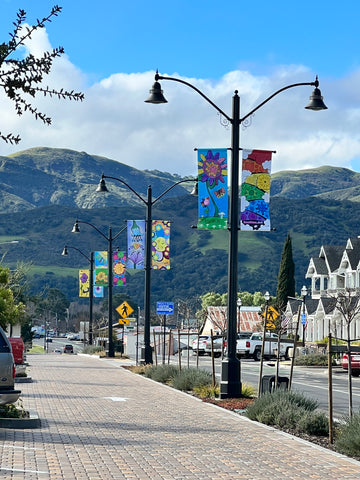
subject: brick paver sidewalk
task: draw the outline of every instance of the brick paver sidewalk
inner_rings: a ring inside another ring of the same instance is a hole
[[[238,415],[203,402],[190,396],[144,378],[119,367],[119,361],[80,356],[48,354],[28,356],[33,383],[20,384],[25,409],[35,410],[41,419],[41,427],[34,429],[0,429],[0,478],[12,480],[110,480],[114,479],[143,480],[232,480],[245,479],[250,480],[279,479],[360,480],[360,463],[246,419]]]

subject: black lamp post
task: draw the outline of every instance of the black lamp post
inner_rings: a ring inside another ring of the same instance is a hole
[[[141,363],[146,364],[153,363],[152,354],[152,350],[150,342],[150,300],[151,282],[152,236],[152,206],[166,194],[176,186],[185,182],[196,181],[196,179],[187,179],[179,181],[174,184],[167,189],[155,199],[152,198],[152,189],[150,184],[148,187],[146,200],[127,183],[123,180],[119,178],[102,174],[102,176],[96,191],[101,193],[104,192],[109,192],[104,179],[110,179],[115,180],[121,183],[131,191],[145,204],[147,209],[146,220],[145,251],[145,278],[144,301],[144,348],[141,352]]]
[[[108,228],[108,237],[100,230],[97,227],[90,223],[85,221],[76,220],[71,233],[80,233],[79,223],[87,224],[97,231],[101,236],[107,240],[108,244],[108,357],[115,357],[114,349],[114,345],[112,335],[112,301],[113,279],[113,259],[112,254],[113,246],[113,242],[126,228],[121,229],[117,234],[113,236],[111,227]]]
[[[282,88],[271,95],[242,118],[240,116],[240,98],[236,89],[233,98],[232,117],[226,114],[201,91],[193,85],[181,79],[161,76],[156,71],[155,80],[146,103],[167,103],[158,80],[169,80],[184,84],[194,90],[216,109],[232,126],[232,137],[231,146],[232,156],[230,182],[231,187],[229,217],[229,228],[228,281],[227,328],[227,355],[222,362],[220,390],[220,398],[235,398],[241,396],[240,363],[236,356],[236,306],[238,279],[238,239],[239,217],[239,160],[240,126],[243,122],[276,95],[288,89],[299,86],[315,86],[309,102],[305,108],[313,110],[322,110],[327,108],[324,103],[321,94],[317,77],[315,82],[300,83],[292,84]]]
[[[93,344],[93,286],[94,278],[93,280],[94,264],[94,254],[92,251],[90,254],[90,258],[79,249],[75,247],[65,245],[61,255],[64,256],[68,256],[68,249],[73,249],[77,251],[85,258],[90,262],[89,289],[89,321],[88,344],[91,345]]]
[[[307,294],[307,289],[305,285],[304,285],[301,290],[302,304],[302,308],[303,312],[302,315],[302,319],[303,335],[302,342],[303,348],[305,345],[305,338],[306,320],[305,305],[305,301]]]

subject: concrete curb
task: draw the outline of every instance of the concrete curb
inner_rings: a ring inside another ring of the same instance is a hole
[[[31,429],[40,427],[41,421],[37,414],[30,412],[30,418],[0,418],[0,428],[23,429]]]

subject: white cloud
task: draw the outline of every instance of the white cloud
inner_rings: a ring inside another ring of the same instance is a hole
[[[18,117],[11,103],[0,93],[1,122],[0,129],[3,133],[19,133],[23,141],[17,146],[10,146],[0,141],[0,156],[37,146],[67,148],[107,157],[141,169],[157,169],[176,173],[194,175],[196,171],[195,147],[230,147],[231,128],[226,129],[215,109],[190,88],[171,81],[160,81],[168,104],[152,105],[144,102],[153,83],[154,72],[126,74],[116,73],[89,87],[84,76],[65,56],[54,62],[54,69],[44,82],[51,87],[81,90],[86,94],[84,103],[38,97],[32,103],[52,117],[53,123],[49,128],[28,114]],[[259,109],[251,120],[251,125],[241,129],[241,146],[245,148],[261,148],[275,150],[273,170],[300,169],[328,165],[350,167],[352,159],[360,157],[360,96],[356,93],[360,72],[353,72],[348,77],[340,79],[320,79],[320,85],[328,111],[314,112],[304,109],[314,87],[297,87],[280,94]],[[313,81],[316,76],[303,66],[282,66],[267,76],[256,76],[247,71],[231,71],[218,81],[207,79],[184,79],[198,88],[226,113],[232,116],[232,97],[236,89],[240,93],[241,117],[274,92],[288,84]],[[44,28],[27,46],[36,56],[45,49],[51,48]],[[169,71],[169,75],[178,76]]]

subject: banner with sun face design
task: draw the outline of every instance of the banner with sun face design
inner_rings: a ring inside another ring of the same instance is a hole
[[[89,277],[90,273],[89,270],[79,270],[79,297],[89,297],[90,287]]]
[[[99,286],[108,286],[108,251],[94,251],[94,270],[95,278],[94,285]]]
[[[227,149],[198,149],[198,206],[199,216],[197,228],[206,229],[227,229],[228,211],[228,195],[227,172]]]
[[[126,253],[123,251],[114,251],[113,254],[113,286],[125,286],[126,284],[126,278],[125,274],[126,270]]]
[[[270,192],[271,166],[272,152],[260,150],[243,150],[242,159],[241,203],[241,207],[240,220],[241,230],[255,230],[270,231],[270,216],[269,212]]]
[[[170,222],[168,221],[154,220],[152,223],[152,268],[158,270],[165,270],[170,269],[170,251],[169,247],[170,239]]]

